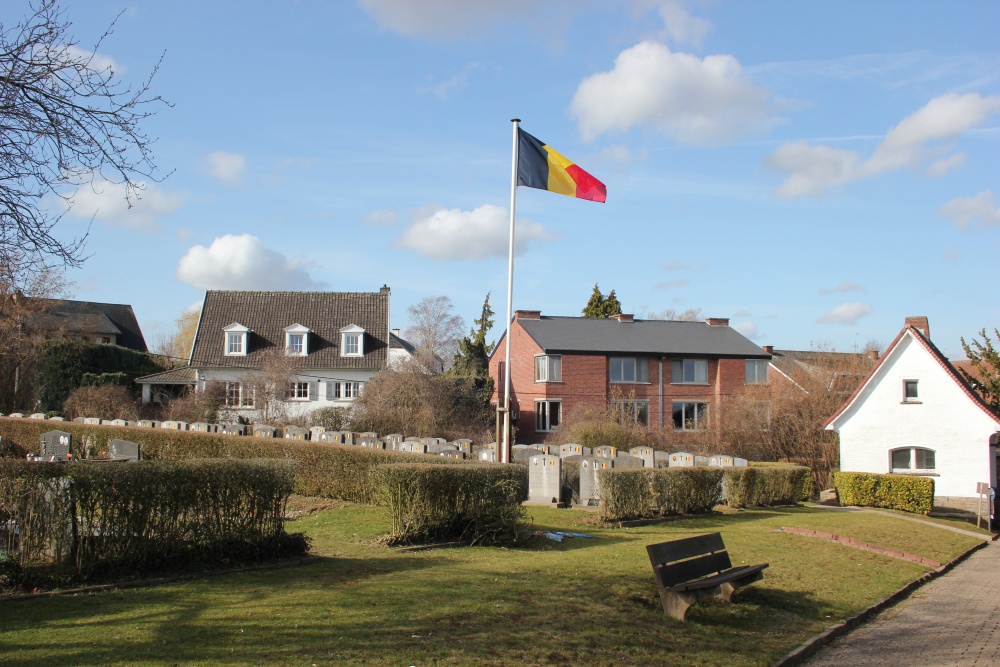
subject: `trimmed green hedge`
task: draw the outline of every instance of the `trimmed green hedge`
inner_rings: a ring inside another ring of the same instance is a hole
[[[252,559],[305,551],[305,538],[285,535],[283,526],[285,506],[293,485],[294,464],[286,461],[145,461],[125,464],[39,463],[7,459],[0,462],[0,525],[18,527],[2,533],[8,580],[18,574],[22,583],[40,575],[56,575],[84,580],[93,575],[169,570],[195,562],[218,562],[219,558]]]
[[[894,509],[926,515],[933,510],[934,482],[932,478],[907,475],[847,472],[835,472],[834,477],[834,486],[837,491],[839,500],[842,505],[864,506]]]
[[[480,464],[457,466],[422,463],[383,465],[373,471],[380,504],[387,508],[391,521],[390,542],[414,542],[445,539],[457,539],[476,544],[509,544],[515,542],[525,521],[526,511],[521,504],[527,499],[528,476],[526,467],[521,465]]]
[[[811,489],[811,471],[807,467],[787,465],[768,467],[732,467],[724,469],[724,499],[727,505],[734,508],[743,508],[793,504],[798,501],[808,499],[806,488]]]
[[[72,454],[81,459],[89,452],[91,457],[108,450],[110,439],[121,439],[141,443],[143,459],[176,460],[215,458],[230,459],[283,459],[297,462],[294,491],[303,495],[318,496],[374,505],[376,499],[370,475],[377,466],[391,463],[428,462],[427,455],[368,449],[332,443],[290,440],[135,427],[122,427],[24,419],[0,418],[0,434],[5,448],[40,453],[40,434],[52,430],[62,430],[72,434]],[[434,462],[440,464],[460,464],[465,462],[437,457]]]
[[[723,468],[687,467],[683,468],[668,468],[602,469],[598,471],[601,499],[600,516],[603,521],[618,521],[653,516],[707,512],[722,499]]]
[[[797,500],[808,500],[814,498],[816,491],[816,485],[814,475],[811,468],[806,467],[809,473],[804,479],[801,497]],[[786,462],[750,462],[749,467],[799,467],[798,464]]]

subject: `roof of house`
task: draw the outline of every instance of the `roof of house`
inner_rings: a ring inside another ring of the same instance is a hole
[[[926,350],[945,372],[962,390],[974,405],[978,407],[1000,425],[1000,417],[993,412],[985,401],[969,384],[958,370],[953,365],[918,327],[906,325],[892,342],[864,380],[844,403],[837,412],[824,423],[825,428],[832,428],[834,421],[847,411],[855,402],[874,377],[884,362],[890,358],[904,336],[910,335]]]
[[[400,349],[404,350],[410,354],[414,354],[416,349],[414,345],[394,333],[390,333],[390,348],[395,349]]]
[[[537,319],[518,317],[517,322],[544,351],[551,353],[636,354],[727,358],[753,358],[768,359],[770,355],[730,326],[710,325],[704,322],[653,320],[638,320],[624,322],[613,319],[575,317],[541,316]]]
[[[88,333],[114,335],[116,344],[120,346],[143,352],[149,351],[131,305],[125,304],[113,304],[57,299],[31,299],[40,308],[28,317],[28,326],[35,329],[80,334]]]
[[[269,350],[285,348],[285,328],[297,323],[309,329],[308,355],[297,359],[295,365],[300,368],[373,369],[386,368],[388,356],[386,340],[389,334],[389,287],[384,287],[377,293],[342,292],[216,291],[207,291],[191,355],[191,365],[199,367],[213,366],[224,367],[258,368]],[[250,329],[247,356],[225,356],[223,328],[237,322]],[[340,357],[341,338],[340,329],[355,324],[366,331],[363,357]]]
[[[801,378],[803,374],[822,381],[832,390],[847,393],[852,392],[863,377],[877,362],[877,355],[870,355],[866,353],[840,352],[815,350],[803,351],[770,349],[772,356],[770,363],[779,373],[790,381],[797,384],[796,378]],[[859,372],[852,372],[856,368]]]
[[[196,376],[196,368],[188,366],[186,367],[180,367],[157,373],[137,378],[136,382],[140,384],[195,384],[197,379]]]

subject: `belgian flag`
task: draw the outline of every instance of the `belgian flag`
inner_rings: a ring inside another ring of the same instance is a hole
[[[597,202],[606,202],[606,186],[580,167],[533,136],[518,128],[518,152],[517,181],[518,185],[550,191],[569,196]]]

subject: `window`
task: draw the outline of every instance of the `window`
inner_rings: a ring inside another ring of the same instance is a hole
[[[358,326],[353,324],[341,330],[341,357],[364,356],[364,336],[365,330]]]
[[[918,380],[903,380],[903,402],[915,403],[919,402]]]
[[[226,392],[226,406],[235,408],[246,407],[253,407],[254,403],[252,393],[246,390],[241,382],[228,382],[225,384]]]
[[[356,398],[360,395],[363,383],[359,382],[329,382],[327,389],[327,398],[331,400],[350,400]]]
[[[561,374],[561,355],[541,355],[535,357],[535,382],[558,382],[562,381]]]
[[[232,355],[239,355],[243,354],[243,335],[239,333],[227,333],[227,354]]]
[[[648,426],[649,409],[649,401],[627,400],[613,401],[613,413],[619,422],[624,424],[629,423],[640,424],[644,426]]]
[[[103,337],[98,337],[97,342],[99,344],[111,344],[111,338],[109,337],[105,337],[101,336]]]
[[[288,334],[288,343],[287,348],[289,353],[299,355],[303,354],[304,346],[304,334]]]
[[[936,461],[935,452],[929,449],[916,447],[908,447],[892,450],[891,453],[891,472],[927,472],[936,470]]]
[[[535,409],[536,423],[535,428],[536,432],[541,432],[554,431],[558,429],[560,423],[561,413],[561,401],[557,400],[535,400]]]
[[[286,400],[309,400],[309,382],[290,382],[286,390]]]
[[[707,360],[701,359],[684,359],[672,361],[672,375],[671,382],[674,384],[707,384]]]
[[[296,323],[284,329],[285,335],[285,353],[290,356],[304,356],[308,355],[308,335],[310,331],[307,327]]]
[[[248,335],[250,330],[236,321],[223,329],[225,338],[224,341],[224,352],[225,356],[246,356],[248,351]]]
[[[648,382],[648,360],[644,358],[620,357],[611,357],[609,360],[609,370],[610,382],[615,383],[644,383]]]
[[[764,384],[768,383],[768,370],[769,362],[766,360],[746,359],[746,371],[745,384]]]
[[[707,403],[703,402],[672,402],[672,408],[674,427],[675,430],[696,430],[708,428],[708,418]]]

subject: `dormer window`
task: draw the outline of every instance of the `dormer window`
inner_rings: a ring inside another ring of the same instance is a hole
[[[235,322],[224,328],[224,352],[225,356],[246,356],[248,351],[248,335],[250,330],[246,327],[236,322]]]
[[[285,333],[285,346],[286,354],[290,356],[308,356],[308,335],[311,331],[307,328],[297,323],[284,329]]]
[[[359,357],[364,356],[364,339],[365,329],[353,324],[341,329],[341,357]]]

